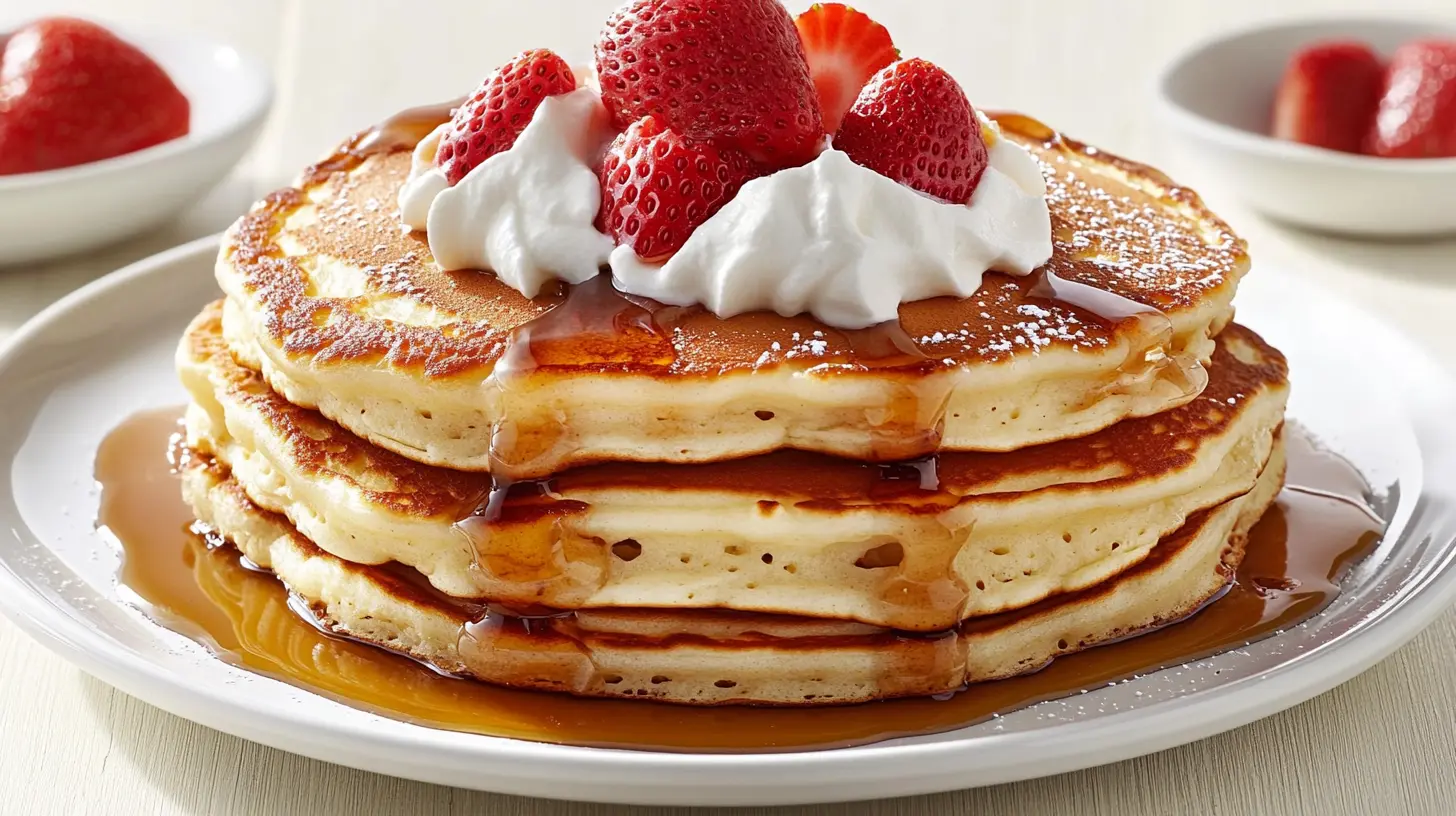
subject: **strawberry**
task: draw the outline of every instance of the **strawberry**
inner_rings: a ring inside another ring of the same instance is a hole
[[[796,166],[815,157],[825,136],[818,102],[802,46],[792,20],[777,0],[634,0],[612,14],[594,50],[604,103],[619,131],[649,115],[683,137],[736,149],[773,168]]]
[[[1338,151],[1360,152],[1361,144],[1373,121],[1380,96],[1383,70],[1379,57],[1366,45],[1355,42],[1333,41],[1316,44],[1298,52],[1288,64],[1276,94],[1273,118],[1273,136]]]
[[[686,138],[650,115],[627,128],[609,147],[600,174],[603,202],[598,216],[600,229],[647,261],[662,261],[681,248],[693,231],[735,196],[742,184],[760,174],[753,161],[742,151]]]
[[[0,56],[0,175],[36,172],[83,164],[130,153],[186,135],[189,131],[190,104],[163,69],[147,55],[96,24],[71,18],[51,18],[37,21],[13,33]]]
[[[484,80],[454,113],[449,128],[441,139],[436,158],[437,165],[444,168],[448,183],[453,186],[492,155],[509,150],[532,119],[536,110],[547,97],[569,93],[577,89],[575,76],[565,61],[549,49],[537,49],[524,52],[506,63]]]
[[[867,81],[879,71],[900,58],[887,29],[866,15],[840,3],[817,3],[800,15],[795,22],[803,45],[821,109],[826,132],[833,133]]]
[[[1367,143],[1370,153],[1381,157],[1415,158],[1456,157],[1456,41],[1425,40],[1408,43],[1396,51],[1389,66],[1376,118]]]
[[[876,74],[860,93],[834,137],[834,146],[842,150],[856,163],[903,184],[951,203],[968,203],[988,163],[988,152],[977,116],[958,83],[943,70],[923,59],[912,59],[890,65]]]

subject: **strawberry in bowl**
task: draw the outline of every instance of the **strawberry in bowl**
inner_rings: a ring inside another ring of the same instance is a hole
[[[120,35],[98,24],[70,18],[41,19],[0,37],[0,266],[77,253],[130,236],[169,219],[220,181],[240,159],[260,131],[273,95],[266,69],[230,47],[187,36],[171,36],[132,31]]]
[[[1456,234],[1456,26],[1431,21],[1372,18],[1306,20],[1274,24],[1225,35],[1191,49],[1168,65],[1157,83],[1157,113],[1167,126],[1174,170],[1209,190],[1220,187],[1252,208],[1281,222],[1332,233],[1383,238]]]
[[[1387,62],[1366,43],[1354,40],[1323,41],[1304,47],[1291,58],[1275,99],[1273,136],[1327,149],[1387,158],[1456,158],[1456,38],[1417,38],[1398,47]]]
[[[1387,69],[1382,96],[1365,144],[1366,151],[1373,155],[1390,158],[1456,158],[1456,38],[1416,40],[1403,45],[1394,53]]]
[[[95,23],[71,18],[48,18],[26,25],[8,38],[0,63],[0,176],[59,169],[120,156],[185,136],[190,130],[190,103],[163,68],[143,51]]]

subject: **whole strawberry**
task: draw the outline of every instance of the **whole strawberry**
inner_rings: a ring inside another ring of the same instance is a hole
[[[598,226],[621,245],[630,247],[644,260],[661,262],[681,248],[693,231],[735,196],[742,184],[759,174],[755,164],[744,152],[684,138],[650,115],[634,124],[616,138],[606,154],[600,176],[603,197]]]
[[[756,160],[776,169],[801,164],[816,156],[824,135],[817,97],[795,25],[778,0],[634,0],[611,15],[596,46],[596,64],[604,102],[616,128],[623,129],[649,115],[688,139],[708,141],[746,152]]]
[[[1388,68],[1382,97],[1368,144],[1368,151],[1378,156],[1401,158],[1425,158],[1456,157],[1456,41],[1425,40],[1408,43],[1395,52]]]
[[[0,58],[0,175],[36,172],[88,163],[127,154],[183,136],[189,132],[190,104],[163,69],[143,52],[96,24],[71,18],[49,18],[28,25],[11,35]]]
[[[1376,54],[1361,42],[1331,41],[1314,44],[1297,53],[1290,61],[1276,93],[1273,133],[1276,137],[1334,150],[1358,153],[1374,118],[1382,90],[1384,67]]]
[[[845,152],[853,162],[927,194],[959,205],[968,202],[988,164],[988,152],[978,119],[959,84],[944,71],[926,60],[911,59],[888,66],[870,80],[846,115],[833,141],[835,147]]]
[[[537,49],[524,52],[506,63],[480,85],[454,113],[449,130],[442,136],[435,162],[444,169],[448,183],[454,186],[473,169],[490,157],[511,148],[532,119],[538,107],[547,97],[572,92],[576,87],[576,78],[565,61],[549,49]]]

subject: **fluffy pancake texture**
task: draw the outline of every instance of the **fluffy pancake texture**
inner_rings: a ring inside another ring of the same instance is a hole
[[[1095,585],[1136,565],[1192,515],[1248,491],[1268,459],[1288,394],[1284,358],[1249,330],[1233,325],[1220,335],[1208,386],[1197,400],[1157,416],[1127,421],[1084,438],[1005,453],[949,453],[919,464],[873,465],[794,451],[703,465],[604,464],[567,471],[508,500],[502,519],[473,541],[458,528],[491,490],[488,475],[425,466],[368,443],[314,411],[295,406],[275,393],[260,374],[233,361],[215,303],[194,321],[178,350],[178,367],[194,402],[186,415],[189,444],[220,461],[254,504],[285,517],[301,534],[335,557],[361,564],[401,563],[419,571],[441,592],[458,598],[563,609],[595,608],[726,609],[840,619],[913,631],[942,631],[969,617],[1023,608],[1050,596]]]
[[[790,448],[876,461],[908,459],[943,450],[1003,451],[1084,435],[1131,417],[1148,416],[1195,398],[1217,333],[1231,318],[1234,292],[1248,265],[1243,243],[1193,195],[1155,171],[1065,139],[1022,117],[1002,116],[1003,131],[1035,153],[1047,178],[1056,249],[1040,280],[989,274],[975,297],[926,300],[902,306],[899,330],[839,331],[807,318],[755,313],[724,320],[699,309],[671,309],[614,295],[605,281],[528,301],[487,272],[441,272],[421,235],[401,233],[394,202],[411,160],[406,148],[359,157],[344,151],[264,201],[228,233],[216,269],[228,299],[223,328],[234,357],[262,374],[290,402],[312,408],[373,443],[413,460],[460,470],[509,469],[513,476],[545,476],[569,466],[605,461],[708,462]],[[1049,280],[1070,297],[1043,298]],[[492,436],[512,443],[491,451]]]
[[[1036,670],[1059,655],[1130,636],[1190,615],[1228,585],[1250,530],[1282,488],[1288,369],[1281,354],[1232,320],[1234,291],[1249,266],[1243,243],[1193,195],[1154,170],[1067,139],[1024,116],[997,116],[1003,136],[1029,149],[1047,180],[1054,256],[1027,279],[988,273],[975,296],[907,302],[892,323],[856,331],[760,311],[723,319],[699,307],[671,307],[616,291],[608,274],[528,300],[487,270],[442,271],[422,235],[402,230],[396,204],[415,142],[439,111],[403,114],[407,126],[362,133],[241,218],[224,239],[216,270],[225,298],[206,307],[181,338],[176,364],[189,396],[182,492],[200,521],[286,585],[294,608],[328,631],[408,655],[449,673],[514,687],[695,704],[819,705],[936,694]]]
[[[935,637],[908,637],[864,624],[742,613],[602,609],[535,621],[529,628],[431,590],[408,569],[356,565],[322,552],[282,517],[257,507],[222,464],[202,455],[186,458],[183,470],[184,493],[200,519],[236,545],[243,554],[268,569],[331,631],[413,656],[446,671],[500,684],[595,696],[645,698],[693,704],[761,703],[803,705],[853,702],[953,691],[966,683],[1017,675],[1040,667],[1055,657],[1186,617],[1223,589],[1241,559],[1248,531],[1277,496],[1284,474],[1284,448],[1277,437],[1266,467],[1247,492],[1191,517],[1181,529],[1161,540],[1141,565],[1110,581],[1015,612],[979,618]]]

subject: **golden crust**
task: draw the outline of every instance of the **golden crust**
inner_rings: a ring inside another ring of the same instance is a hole
[[[360,488],[367,501],[383,511],[421,517],[459,516],[469,511],[491,484],[488,474],[452,470],[420,464],[373,445],[343,430],[316,412],[295,406],[275,394],[260,374],[234,363],[221,330],[221,300],[209,305],[192,323],[183,341],[186,353],[196,360],[208,360],[214,387],[264,415],[287,441],[290,455],[303,472],[313,474],[325,472]],[[357,476],[361,473],[370,476],[367,483]]]
[[[1205,441],[1222,436],[1250,400],[1287,383],[1288,367],[1284,357],[1249,329],[1234,324],[1220,335],[1207,388],[1191,403],[1156,415],[1124,421],[1091,435],[1008,452],[945,452],[920,465],[861,463],[821,454],[791,450],[707,464],[607,463],[575,468],[552,477],[552,494],[639,488],[668,495],[682,490],[741,493],[825,511],[891,503],[913,511],[937,513],[964,496],[997,493],[1038,474],[1056,472],[1058,481],[1074,486],[1090,478],[1108,486],[1148,482],[1192,465]],[[472,511],[491,487],[489,475],[420,464],[365,441],[313,411],[292,404],[273,392],[260,374],[235,363],[221,334],[221,301],[208,306],[192,325],[183,343],[194,360],[207,361],[215,386],[264,415],[277,436],[287,441],[290,458],[303,473],[331,475],[357,484],[354,474],[369,473],[369,484],[361,484],[371,502],[395,513],[420,517],[463,516]],[[563,512],[562,502],[526,493],[511,508],[525,517],[537,497],[543,511]],[[937,488],[926,490],[922,475],[935,480]]]

